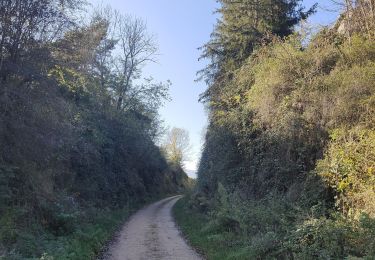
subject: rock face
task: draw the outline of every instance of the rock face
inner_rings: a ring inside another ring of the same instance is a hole
[[[353,16],[353,12],[351,11],[348,12],[343,14],[342,13],[341,17],[337,23],[337,29],[336,29],[339,34],[345,35],[349,35],[351,31],[351,17]]]
[[[363,31],[367,31],[369,34],[375,27],[375,0],[357,0],[346,4],[345,10],[341,16],[338,20],[334,28],[340,34],[348,36],[352,35],[354,32]]]

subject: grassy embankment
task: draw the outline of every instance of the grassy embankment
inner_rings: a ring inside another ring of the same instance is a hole
[[[17,251],[0,257],[1,260],[26,259],[21,255],[36,255],[36,252],[43,252],[40,257],[28,258],[29,259],[37,259],[50,260],[54,259],[65,260],[63,259],[75,260],[94,259],[105,249],[105,245],[111,240],[115,233],[126,220],[136,211],[146,205],[161,198],[159,196],[156,198],[149,198],[142,202],[131,204],[122,209],[104,209],[100,210],[95,208],[85,210],[72,217],[66,216],[63,226],[69,226],[70,231],[66,230],[65,234],[55,234],[47,232],[45,228],[39,225],[35,224],[29,227],[21,229],[12,225],[12,219],[1,218],[2,222],[8,223],[1,223],[0,235],[4,240],[6,236],[11,244],[13,237],[17,237],[17,248],[22,252]]]
[[[214,259],[218,260],[225,259],[236,259],[236,255],[245,247],[245,242],[242,237],[234,233],[226,232],[222,230],[214,228],[206,224],[210,221],[207,216],[189,208],[188,205],[189,197],[184,197],[176,203],[173,209],[173,214],[182,232],[191,245],[194,248],[208,259]]]

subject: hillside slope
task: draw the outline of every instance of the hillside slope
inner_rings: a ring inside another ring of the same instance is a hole
[[[136,67],[142,57],[136,56],[131,48],[133,60],[131,74],[128,60],[118,52],[119,44],[130,44],[128,35],[113,34],[121,32],[115,26],[108,10],[96,13],[87,24],[77,18],[83,7],[81,1],[58,1],[29,0],[25,1],[1,1],[0,6],[0,217],[0,258],[11,259],[40,258],[45,252],[44,259],[55,256],[59,259],[89,259],[95,256],[117,226],[136,208],[148,201],[184,190],[187,176],[181,169],[172,169],[155,144],[159,130],[158,109],[167,97],[168,84],[154,82],[147,80],[140,86],[133,82],[141,76],[141,67]],[[127,20],[120,16],[118,21],[123,27],[147,37],[147,32],[141,20]],[[143,47],[147,38],[134,42],[132,46]],[[148,48],[157,48],[150,42]]]
[[[203,72],[209,87],[202,97],[210,111],[210,123],[207,131],[205,145],[198,173],[198,186],[190,201],[178,206],[180,216],[187,214],[194,215],[201,222],[196,225],[181,217],[182,225],[194,244],[200,241],[200,247],[213,259],[342,259],[348,257],[374,257],[375,193],[375,72],[374,3],[370,1],[359,1],[347,7],[351,14],[342,16],[346,24],[349,19],[350,29],[339,25],[340,30],[326,28],[312,36],[305,33],[291,33],[291,23],[283,23],[287,17],[297,22],[301,11],[295,6],[284,9],[285,13],[272,19],[266,7],[252,5],[253,0],[235,2],[222,0],[220,12],[224,16],[217,26],[211,40],[204,48],[204,57],[211,58],[211,63]]]

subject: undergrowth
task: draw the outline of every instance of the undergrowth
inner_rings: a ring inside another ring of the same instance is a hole
[[[30,219],[29,226],[21,226],[15,223],[18,218],[25,218],[21,212],[13,209],[0,217],[0,239],[1,243],[8,247],[12,246],[12,249],[7,252],[2,252],[0,247],[0,260],[7,260],[31,259],[52,260],[81,260],[96,259],[105,248],[106,244],[110,241],[114,234],[131,214],[146,204],[160,198],[158,195],[157,198],[150,198],[143,202],[135,203],[124,208],[120,209],[108,209],[88,208],[73,216],[60,216],[59,228],[65,228],[57,233],[41,225],[34,219]]]
[[[204,214],[195,208],[191,196],[178,201],[173,210],[175,218],[183,233],[190,243],[209,260],[287,259],[375,259],[375,253],[375,220],[364,214],[357,220],[345,218],[338,214],[333,213],[326,216],[314,217],[312,212],[304,212],[291,207],[287,212],[286,207],[281,201],[271,200],[258,203],[249,201],[246,205],[241,205],[231,201],[229,210],[224,212],[222,206],[219,212],[212,211]]]

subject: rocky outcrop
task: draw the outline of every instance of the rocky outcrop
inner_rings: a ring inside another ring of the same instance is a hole
[[[341,16],[338,20],[334,28],[338,33],[343,35],[350,36],[356,32],[362,32],[367,34],[371,36],[375,36],[375,0],[356,0],[358,1],[347,0],[345,4],[345,10]]]

